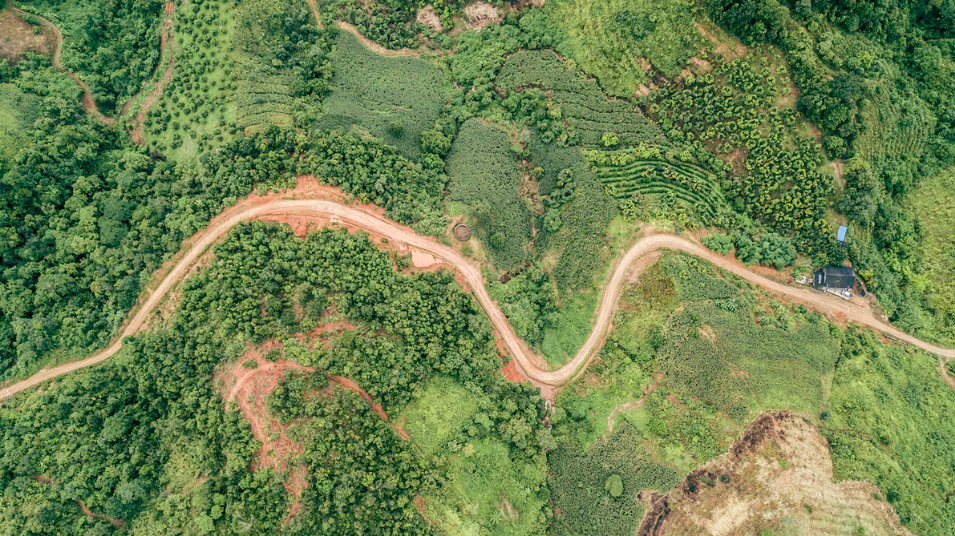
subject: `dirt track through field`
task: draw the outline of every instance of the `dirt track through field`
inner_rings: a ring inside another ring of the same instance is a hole
[[[535,356],[528,351],[497,304],[489,297],[481,269],[455,250],[431,238],[419,235],[410,228],[396,223],[371,210],[326,199],[289,199],[278,196],[256,205],[240,203],[212,220],[209,227],[194,237],[189,248],[138,308],[134,310],[119,337],[107,348],[85,359],[41,371],[31,377],[0,390],[0,400],[48,380],[106,360],[122,347],[122,339],[138,332],[166,294],[187,274],[204,251],[239,222],[278,215],[325,218],[331,222],[352,226],[382,236],[406,246],[430,253],[454,269],[470,288],[517,364],[518,370],[538,387],[555,387],[574,379],[582,372],[603,345],[622,289],[633,264],[640,259],[661,249],[683,251],[702,258],[754,284],[825,313],[860,324],[914,345],[947,359],[955,358],[955,350],[940,348],[909,335],[876,318],[869,308],[805,288],[796,288],[773,281],[755,273],[739,263],[688,240],[668,234],[657,234],[641,238],[616,262],[612,274],[603,291],[595,316],[593,330],[574,358],[558,370],[547,370],[536,365]]]
[[[33,16],[53,33],[55,44],[51,59],[51,63],[60,71],[66,74],[78,84],[84,93],[81,100],[84,110],[105,125],[111,125],[116,123],[118,119],[128,114],[133,104],[145,88],[135,95],[129,98],[120,111],[118,118],[109,117],[100,112],[88,86],[74,73],[63,67],[60,60],[63,42],[63,35],[57,26],[49,20],[37,14],[27,12],[13,5],[13,0],[7,0],[7,6],[15,13],[21,16]],[[171,78],[172,70],[174,63],[174,57],[171,64],[161,79],[157,81],[156,86],[144,102],[137,118],[137,124],[139,128],[139,142],[134,132],[133,137],[134,143],[142,143],[142,122],[145,116],[145,112],[152,103],[148,101],[152,97],[154,103],[163,87]],[[168,40],[170,45],[172,38],[172,17],[174,2],[170,1],[165,6],[164,10],[167,15],[167,20],[163,25],[161,40],[161,54]],[[158,74],[158,67],[150,78],[155,78]]]

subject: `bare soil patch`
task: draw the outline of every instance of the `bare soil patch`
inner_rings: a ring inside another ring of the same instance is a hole
[[[720,39],[700,23],[694,23],[694,27],[713,44],[715,51],[723,56],[726,61],[731,61],[748,53],[747,47],[741,43],[738,39],[730,38],[726,41]]]
[[[433,4],[428,4],[419,10],[416,16],[416,21],[421,24],[427,26],[436,33],[442,33],[444,29],[440,21],[440,17],[434,12]]]
[[[828,444],[815,428],[803,418],[790,412],[782,411],[762,414],[725,455],[692,472],[667,495],[655,498],[637,533],[643,536],[670,534],[748,535],[781,528],[783,524],[796,534],[856,535],[860,526],[870,535],[912,534],[903,527],[889,503],[877,499],[878,488],[867,482],[855,481],[833,482],[833,468]]]
[[[526,382],[529,380],[518,370],[516,361],[512,359],[507,364],[503,365],[501,369],[502,373],[507,380],[515,383]]]
[[[41,55],[49,55],[55,46],[55,37],[49,29],[42,26],[33,26],[9,9],[0,8],[0,57],[14,63],[27,52],[31,51]],[[39,33],[34,32],[35,27],[39,29]]]
[[[495,6],[487,3],[480,2],[469,5],[464,8],[464,13],[467,20],[467,27],[478,31],[490,24],[499,24],[504,18]]]

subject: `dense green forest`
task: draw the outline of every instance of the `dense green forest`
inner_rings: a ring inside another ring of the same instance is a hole
[[[955,342],[955,189],[955,9],[948,0],[856,2],[845,0],[555,0],[474,6],[455,0],[336,0],[294,3],[257,0],[175,0],[113,0],[86,5],[72,0],[14,1],[37,35],[44,16],[62,31],[62,66],[88,85],[97,105],[115,123],[84,111],[81,87],[45,55],[26,50],[0,56],[0,379],[8,383],[107,346],[163,263],[214,216],[248,194],[293,187],[300,175],[312,175],[357,201],[383,208],[386,216],[458,249],[483,267],[490,292],[521,337],[556,369],[585,341],[608,266],[647,227],[694,237],[718,253],[795,275],[850,261],[891,322],[925,340]],[[955,430],[948,424],[955,400],[931,356],[831,322],[803,307],[782,303],[691,256],[666,254],[625,290],[612,330],[589,374],[547,404],[530,384],[505,382],[489,321],[448,272],[412,274],[407,257],[380,250],[363,235],[325,229],[299,239],[283,224],[246,223],[233,230],[163,311],[112,360],[26,392],[0,405],[0,532],[23,534],[387,533],[608,534],[633,531],[648,508],[639,491],[668,492],[689,472],[724,453],[762,411],[788,408],[805,416],[829,440],[837,479],[866,479],[876,485],[907,528],[919,534],[951,534]],[[288,369],[258,409],[269,414],[265,436],[225,391],[230,373],[260,364]],[[264,462],[276,440],[295,445],[277,466]],[[153,99],[141,96],[167,68],[170,76]],[[463,222],[473,230],[470,240],[459,244],[450,229]],[[333,378],[356,382],[383,412]],[[850,226],[847,248],[834,239],[840,224]],[[392,51],[380,55],[362,37]]]

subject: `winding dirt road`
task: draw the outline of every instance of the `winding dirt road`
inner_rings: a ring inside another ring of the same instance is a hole
[[[543,387],[555,387],[574,379],[583,371],[603,344],[609,330],[620,294],[633,264],[638,260],[661,249],[679,250],[698,256],[754,284],[825,313],[830,313],[897,338],[948,359],[955,357],[955,350],[938,347],[911,336],[876,318],[868,308],[805,288],[796,288],[770,280],[751,271],[742,265],[688,240],[667,234],[650,235],[639,240],[618,260],[602,294],[591,334],[573,359],[557,370],[547,370],[536,365],[538,361],[526,348],[496,303],[489,297],[480,268],[453,249],[369,210],[326,199],[293,199],[280,197],[252,206],[239,204],[213,219],[209,227],[195,236],[186,250],[157,286],[131,315],[118,339],[107,348],[85,359],[44,370],[27,379],[0,389],[0,400],[51,379],[106,360],[122,347],[122,339],[137,333],[163,298],[192,268],[204,251],[241,221],[280,216],[318,217],[349,225],[386,237],[390,240],[432,254],[455,269],[470,288],[517,364],[520,371],[536,385]]]

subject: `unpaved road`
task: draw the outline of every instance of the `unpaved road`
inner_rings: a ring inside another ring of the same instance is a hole
[[[642,238],[619,259],[601,297],[592,332],[575,357],[558,370],[546,370],[536,366],[534,357],[524,346],[501,310],[488,294],[480,268],[453,249],[416,233],[408,228],[362,208],[324,199],[286,199],[278,198],[253,206],[235,206],[214,219],[208,228],[194,237],[189,248],[129,319],[118,339],[107,348],[85,359],[44,370],[27,379],[0,390],[0,400],[53,378],[106,360],[121,348],[123,338],[137,333],[165,295],[188,273],[203,252],[239,222],[276,215],[327,218],[331,221],[347,224],[386,237],[391,240],[434,255],[455,269],[471,289],[523,374],[537,386],[554,387],[571,380],[583,371],[602,345],[609,330],[618,299],[631,267],[639,259],[661,249],[679,250],[698,256],[739,276],[749,282],[825,313],[831,313],[897,338],[948,359],[955,357],[955,350],[940,348],[911,336],[876,318],[868,308],[805,288],[795,288],[764,278],[727,257],[719,255],[700,245],[672,235],[658,234]]]

